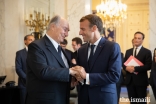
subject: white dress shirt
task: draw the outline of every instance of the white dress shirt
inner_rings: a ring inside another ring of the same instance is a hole
[[[25,45],[26,50],[28,53],[28,46]]]
[[[138,47],[135,47],[133,49],[133,56],[135,56],[134,53],[135,55],[135,49],[137,48],[136,52],[136,57],[139,52],[142,46],[142,45]]]

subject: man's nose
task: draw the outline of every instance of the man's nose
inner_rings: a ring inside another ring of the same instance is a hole
[[[65,32],[65,36],[68,36],[68,32]]]

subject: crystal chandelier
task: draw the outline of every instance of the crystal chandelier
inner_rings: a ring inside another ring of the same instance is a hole
[[[120,23],[124,21],[125,18],[126,20],[127,16],[127,12],[126,14],[127,6],[127,5],[122,3],[121,0],[105,0],[105,2],[102,0],[101,0],[101,4],[96,7],[97,11],[97,13],[96,13],[102,20],[104,24],[104,27],[107,28],[119,26]]]

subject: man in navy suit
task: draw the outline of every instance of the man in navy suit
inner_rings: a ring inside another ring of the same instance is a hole
[[[147,104],[147,102],[141,102],[133,101],[137,99],[136,98],[140,99],[144,99],[145,100],[146,95],[147,97],[147,86],[149,85],[148,80],[148,78],[147,71],[151,69],[152,61],[152,55],[150,50],[143,47],[142,44],[145,36],[141,31],[140,33],[139,31],[134,34],[134,38],[133,42],[134,47],[130,49],[127,50],[125,55],[124,62],[128,61],[127,60],[131,55],[138,59],[138,60],[144,64],[143,66],[123,66],[123,70],[124,68],[126,71],[126,76],[125,83],[127,86],[127,88],[129,99],[131,102],[131,104]]]
[[[89,42],[81,47],[78,51],[77,64],[85,68],[85,73],[82,69],[81,72],[81,76],[84,80],[81,81],[80,88],[78,95],[78,104],[117,104],[117,100],[116,85],[119,79],[121,71],[121,54],[119,45],[117,43],[108,41],[100,35],[101,31],[103,28],[103,24],[101,18],[94,14],[90,14],[85,16],[80,19],[80,30],[79,34],[82,35],[84,42]]]
[[[61,50],[60,42],[63,42],[64,38],[68,36],[69,26],[68,22],[64,19],[57,15],[51,19],[49,24],[47,28],[47,31],[44,37],[31,43],[28,48],[29,49],[27,59],[27,68],[28,66],[27,73],[27,92],[26,104],[69,104],[69,98],[70,86],[74,87],[77,83],[72,76],[72,79],[71,76],[77,75],[77,79],[79,80],[80,76],[78,76],[79,74],[71,68],[70,67],[70,62],[62,48]],[[78,69],[82,71],[85,70],[81,67]]]
[[[26,71],[27,69],[26,64],[26,60],[28,48],[28,46],[33,40],[34,42],[34,36],[32,35],[26,35],[24,38],[25,48],[16,52],[16,57],[15,62],[16,72],[19,77],[18,78],[18,86],[20,89],[20,101],[21,103],[19,104],[25,104],[24,101],[25,103],[26,91]]]

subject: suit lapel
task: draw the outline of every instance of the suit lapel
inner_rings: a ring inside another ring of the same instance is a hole
[[[133,47],[130,51],[130,57],[132,55],[133,57]]]
[[[105,40],[106,42],[105,38],[101,38],[101,39],[98,45],[94,54],[92,63],[90,68],[90,72],[91,72],[92,68],[96,61],[96,60],[100,54],[100,53],[104,46]]]
[[[60,64],[64,67],[66,67],[62,59],[59,55],[54,46],[45,34],[44,38],[45,42],[45,45],[47,48],[53,55]]]
[[[136,58],[139,58],[139,55],[141,57],[142,56],[141,53],[143,52],[140,52],[144,50],[144,49],[143,45],[140,50],[136,56]]]

